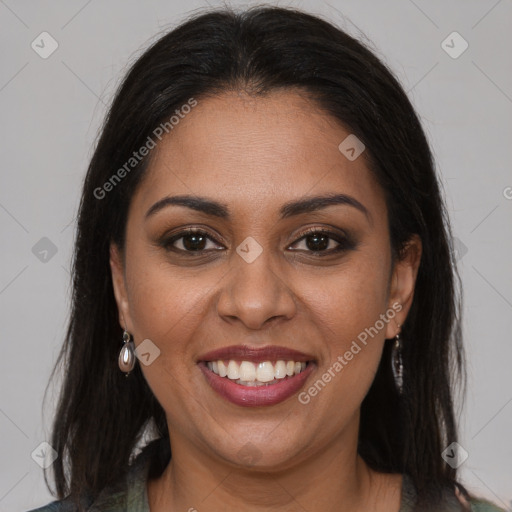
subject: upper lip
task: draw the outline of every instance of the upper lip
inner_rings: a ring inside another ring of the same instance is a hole
[[[234,345],[225,347],[208,352],[198,357],[198,362],[203,361],[232,360],[242,360],[254,362],[275,361],[282,360],[287,361],[292,360],[298,362],[303,362],[312,361],[316,358],[312,356],[296,350],[280,346],[272,345],[261,347],[253,347],[245,345]]]

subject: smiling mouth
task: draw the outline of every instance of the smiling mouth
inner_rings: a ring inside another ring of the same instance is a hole
[[[220,359],[215,361],[205,361],[206,365],[209,370],[219,376],[228,379],[233,382],[240,385],[250,387],[268,386],[277,384],[303,372],[310,362],[289,360],[265,361],[254,363],[252,361],[224,360]]]
[[[317,368],[317,363],[314,356],[294,349],[275,345],[268,345],[264,347],[253,347],[246,345],[233,345],[214,350],[199,356],[197,360],[198,367],[203,374],[209,387],[224,399],[240,406],[252,407],[273,405],[283,402],[298,392]]]

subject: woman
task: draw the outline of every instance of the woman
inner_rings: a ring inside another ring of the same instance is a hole
[[[132,67],[113,102],[85,180],[79,214],[74,267],[73,307],[67,338],[59,358],[68,367],[53,430],[52,445],[59,455],[53,465],[58,500],[38,511],[60,510],[142,511],[197,510],[349,511],[500,510],[471,496],[456,479],[460,458],[452,396],[464,374],[460,319],[448,221],[428,143],[413,108],[393,74],[360,42],[323,20],[296,10],[265,7],[238,13],[223,9],[196,16],[158,40]],[[145,434],[155,438],[134,458]],[[66,456],[70,466],[69,476],[63,468]]]

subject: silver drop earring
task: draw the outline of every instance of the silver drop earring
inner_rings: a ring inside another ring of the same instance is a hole
[[[118,361],[119,368],[122,372],[126,372],[126,378],[134,368],[136,361],[134,343],[131,339],[131,335],[125,329],[123,335],[123,339],[124,343],[119,354]]]
[[[399,394],[402,395],[403,393],[403,371],[402,348],[402,344],[399,331],[395,337],[393,346],[391,359],[392,369],[395,381]]]

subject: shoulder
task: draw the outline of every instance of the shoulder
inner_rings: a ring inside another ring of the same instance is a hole
[[[471,499],[470,502],[471,512],[506,512],[505,509],[500,508],[492,503],[485,500],[477,499]]]
[[[63,500],[59,500],[51,502],[43,506],[36,509],[32,509],[26,512],[76,512],[76,506],[68,501],[70,500],[65,499]]]
[[[470,494],[467,498],[463,496],[457,487],[454,491],[445,488],[442,499],[443,511],[460,511],[462,505],[462,509],[468,512],[508,512],[488,501]],[[403,473],[402,502],[400,512],[412,512],[415,508],[417,496],[416,490],[411,477]]]
[[[489,501],[471,494],[472,493],[466,494],[465,498],[457,487],[456,494],[459,501],[465,506],[465,510],[472,512],[508,512]]]
[[[170,455],[168,438],[154,440],[144,447],[132,463],[125,478],[104,489],[96,499],[92,500],[87,496],[81,498],[83,509],[92,512],[119,512],[127,508],[143,512],[149,512],[146,490],[146,484],[149,470],[154,466],[158,469],[167,459]],[[26,512],[76,512],[79,508],[68,498],[54,501],[44,506]]]

